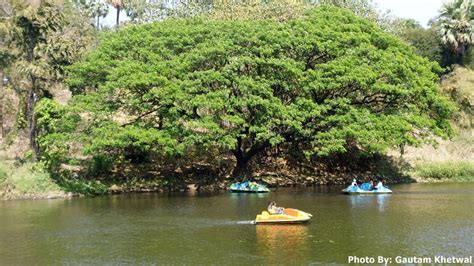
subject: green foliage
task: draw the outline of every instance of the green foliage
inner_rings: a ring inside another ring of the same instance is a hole
[[[60,7],[53,4],[45,0],[37,7],[24,4],[16,4],[11,15],[4,23],[9,30],[5,37],[7,47],[10,48],[11,54],[17,61],[17,67],[19,72],[35,78],[57,75],[53,69],[49,68],[50,64],[40,64],[40,62],[48,60],[61,60],[58,56],[62,55],[61,53],[50,54],[59,47],[52,40],[53,38],[57,39],[59,37],[53,34],[61,30],[65,20],[61,11]],[[42,52],[48,55],[43,57],[39,56]]]
[[[378,10],[376,5],[373,0],[315,0],[311,1],[305,1],[308,2],[314,2],[320,5],[332,5],[350,10],[359,16],[363,17],[367,19],[375,22],[379,21],[382,17]]]
[[[13,189],[13,193],[20,195],[29,195],[38,196],[42,194],[46,194],[54,191],[57,192],[62,190],[54,181],[49,174],[34,164],[30,163],[27,163],[17,167],[10,169],[10,175],[8,175],[4,178],[3,182],[0,186],[0,190],[3,190],[4,187],[9,187]],[[0,166],[4,169],[7,168],[4,166]]]
[[[38,146],[36,142],[36,126],[33,117],[37,99],[52,95],[49,90],[53,87],[57,87],[62,80],[65,66],[70,65],[80,57],[92,40],[91,26],[81,22],[82,17],[76,13],[74,8],[68,4],[58,4],[53,1],[41,1],[36,4],[30,4],[22,0],[18,1],[9,1],[11,9],[0,21],[1,51],[8,51],[8,53],[0,52],[0,63],[6,67],[5,71],[12,82],[12,86],[20,99],[20,103],[16,128],[24,128],[28,129],[30,148],[35,151],[35,155],[39,154]]]
[[[31,192],[39,193],[43,193],[53,191],[59,191],[61,190],[57,184],[51,179],[50,175],[46,172],[39,169],[34,169],[30,163],[19,168],[17,172],[12,177],[15,183],[15,188],[19,191],[23,193],[33,193]]]
[[[391,32],[398,36],[403,40],[414,47],[417,54],[444,65],[443,51],[443,47],[436,28],[432,27],[425,29],[420,24],[415,21],[411,19],[397,19],[392,22]]]
[[[107,193],[108,191],[108,187],[98,181],[77,180],[67,179],[62,179],[57,183],[59,183],[62,189],[68,192],[78,193],[82,195],[89,196],[103,195]]]
[[[299,145],[302,151],[309,155],[317,154],[322,156],[345,151],[354,146],[369,153],[381,152],[391,147],[402,145],[418,145],[435,135],[446,137],[452,133],[448,121],[454,109],[453,105],[439,93],[435,71],[439,71],[438,65],[418,56],[406,45],[374,24],[343,9],[325,6],[307,12],[303,19],[294,19],[281,23],[268,20],[252,21],[220,21],[200,19],[178,20],[172,19],[159,23],[128,27],[103,36],[100,47],[70,69],[68,83],[77,95],[70,108],[82,114],[84,125],[80,131],[85,142],[85,152],[91,155],[120,155],[131,149],[152,154],[173,155],[183,154],[189,147],[217,148],[224,152],[232,152],[243,165],[254,156],[266,148],[289,142]]]
[[[247,0],[231,0],[229,1],[212,1],[212,6],[208,10],[203,9],[205,15],[209,18],[221,21],[224,20],[257,20],[266,19],[278,21],[285,21],[291,19],[300,18],[304,17],[305,11],[317,5],[321,1],[291,0],[269,0],[263,1],[255,0],[257,1]],[[334,1],[339,3],[343,1]],[[352,3],[353,1],[348,1]]]
[[[427,179],[433,179],[438,180],[451,181],[470,182],[474,181],[474,164],[471,162],[445,162],[441,163],[437,163],[425,164],[415,167],[415,175],[422,178]]]
[[[67,134],[75,132],[77,126],[80,119],[79,115],[67,112],[67,108],[60,105],[55,101],[46,98],[39,101],[35,110],[35,117],[38,129],[38,143],[41,150],[41,158],[48,170],[57,171],[61,163],[68,162],[69,155],[71,151],[72,140],[76,140],[74,134]]]
[[[90,163],[89,168],[87,171],[88,176],[100,176],[106,174],[110,172],[113,166],[114,160],[115,159],[109,156],[100,155],[96,155],[98,156],[94,156],[91,160],[91,165]]]
[[[303,17],[306,9],[321,5],[331,5],[350,10],[357,15],[377,22],[384,18],[378,12],[376,6],[372,0],[174,0],[172,6],[165,0],[158,1],[136,0],[121,0],[124,9],[133,22],[146,22],[159,21],[165,18],[175,17],[176,18],[187,18],[199,16],[205,16],[208,18],[219,20],[252,20],[269,19],[279,21],[284,21],[290,19]]]

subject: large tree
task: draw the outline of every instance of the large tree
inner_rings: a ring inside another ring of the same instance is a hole
[[[71,109],[83,117],[83,124],[79,129],[88,154],[116,156],[130,152],[180,154],[191,148],[199,147],[202,154],[211,149],[234,155],[236,163],[232,176],[243,177],[248,174],[248,163],[254,156],[271,147],[290,143],[309,156],[344,152],[353,147],[370,153],[401,145],[417,145],[435,135],[446,136],[450,133],[449,118],[453,105],[438,92],[437,65],[417,55],[405,44],[393,36],[386,33],[374,24],[343,9],[324,6],[308,11],[303,19],[292,19],[282,23],[269,20],[247,21],[207,21],[202,19],[176,20],[172,19],[159,23],[128,27],[104,36],[101,45],[82,62],[71,67],[68,83],[76,95]]]

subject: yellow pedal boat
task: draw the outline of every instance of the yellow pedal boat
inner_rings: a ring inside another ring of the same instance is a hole
[[[311,219],[312,215],[308,213],[295,209],[289,208],[285,208],[282,214],[271,214],[266,211],[262,211],[262,213],[256,216],[255,224],[268,224],[289,223],[303,223],[307,222]]]

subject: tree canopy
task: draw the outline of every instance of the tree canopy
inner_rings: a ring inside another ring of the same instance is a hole
[[[436,135],[446,137],[451,131],[448,120],[453,110],[451,103],[439,93],[437,72],[440,66],[419,56],[407,45],[370,22],[346,10],[334,7],[323,6],[308,11],[303,18],[279,22],[270,20],[248,21],[211,21],[200,18],[188,19],[170,19],[157,23],[126,27],[103,36],[100,46],[83,60],[69,68],[68,84],[76,95],[65,113],[54,108],[41,108],[37,114],[43,134],[41,140],[44,148],[54,152],[59,147],[72,147],[75,141],[83,142],[83,151],[94,156],[106,155],[113,159],[128,153],[171,155],[185,154],[188,149],[198,147],[203,154],[210,150],[217,150],[222,154],[234,154],[237,163],[233,176],[245,176],[247,164],[252,157],[273,146],[289,144],[308,156],[321,156],[343,152],[352,147],[370,153],[383,151],[388,148],[401,145],[418,145]],[[76,125],[50,127],[50,119],[57,121],[73,121]],[[66,113],[72,114],[76,119],[64,119]]]

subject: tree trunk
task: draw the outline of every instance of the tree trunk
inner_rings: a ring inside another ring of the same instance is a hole
[[[243,181],[247,178],[250,173],[249,169],[248,168],[248,163],[250,160],[250,158],[247,158],[240,155],[238,155],[238,151],[237,153],[234,153],[236,160],[236,165],[234,169],[233,168],[232,176],[233,178],[239,181]]]
[[[236,148],[233,152],[236,159],[236,165],[232,173],[232,177],[237,180],[242,181],[248,178],[251,173],[249,167],[249,163],[251,159],[265,149],[270,146],[270,143],[267,141],[253,145],[248,150],[244,151],[242,140],[239,136],[237,142]]]
[[[100,23],[100,17],[98,14],[97,19],[97,23],[96,27],[98,30],[100,26],[99,21]]]
[[[247,166],[248,168],[248,162],[250,158],[244,156],[243,151],[242,143],[242,139],[241,137],[237,137],[237,142],[236,147],[233,153],[236,159],[236,165],[234,169],[233,168],[232,176],[235,180],[242,181],[247,177],[248,171]]]
[[[29,91],[28,93],[27,110],[27,120],[28,124],[30,148],[34,151],[34,158],[36,159],[39,155],[39,148],[37,144],[37,135],[36,122],[34,116],[35,107],[37,100],[37,96],[35,92],[35,82],[33,78],[32,83],[32,87]]]
[[[0,141],[3,141],[4,135],[4,129],[3,124],[4,126],[3,106],[5,91],[4,93],[3,82],[4,75],[3,70],[0,70]]]
[[[120,9],[121,11],[120,7],[115,8],[117,9],[116,20],[116,26],[118,29],[119,23],[119,19]]]
[[[464,44],[460,44],[462,45],[456,49],[456,63],[459,65],[464,65],[463,62],[464,57],[466,50],[466,46]]]

